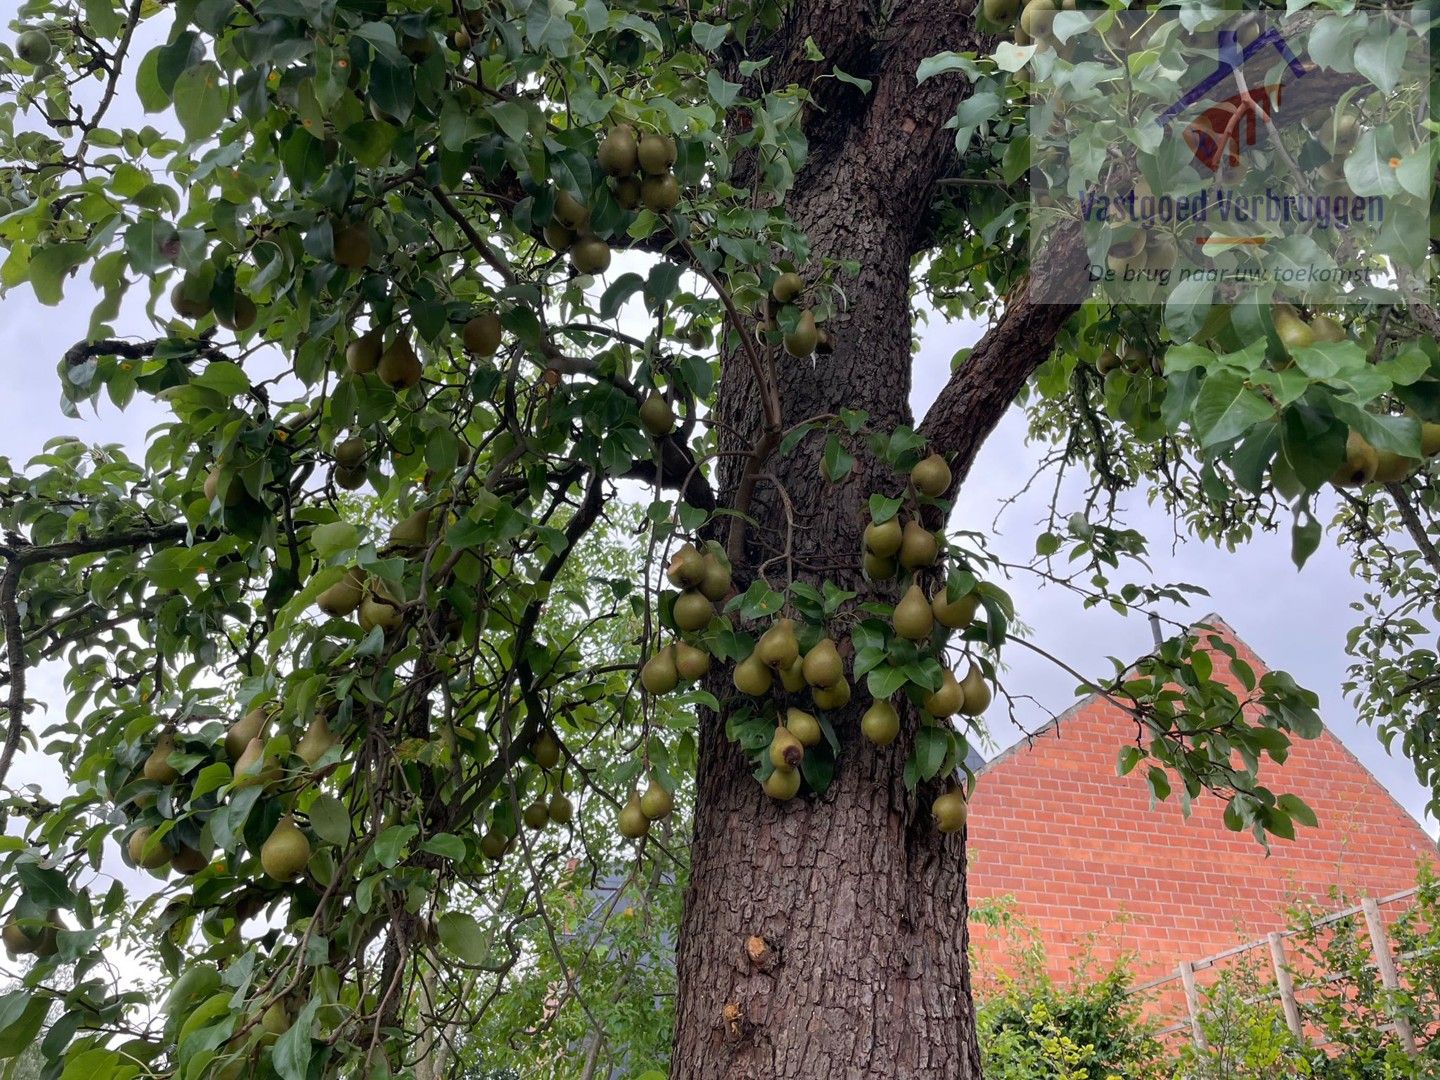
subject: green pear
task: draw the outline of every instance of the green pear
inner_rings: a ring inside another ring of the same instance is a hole
[[[941,686],[927,697],[921,707],[930,715],[937,718],[949,717],[960,711],[967,702],[965,691],[949,669],[942,669],[942,679]]]
[[[648,833],[650,822],[644,813],[638,793],[632,789],[628,801],[618,815],[618,830],[621,836],[628,839],[639,839]]]
[[[714,617],[713,603],[697,590],[687,589],[676,598],[673,610],[674,624],[682,631],[693,632],[702,630],[708,626]]]
[[[423,373],[423,367],[407,336],[402,334],[382,353],[376,368],[377,376],[388,386],[398,391],[412,387],[419,383]]]
[[[964,795],[958,788],[942,794],[933,801],[931,810],[934,822],[938,830],[943,833],[954,833],[964,828],[968,815],[968,807]]]
[[[673,810],[674,802],[672,795],[652,774],[645,792],[640,798],[640,806],[643,814],[650,821],[656,821],[669,816]]]
[[[671,173],[660,176],[646,176],[641,183],[641,200],[646,208],[657,214],[667,213],[679,204],[680,192],[677,180]]]
[[[287,814],[277,824],[262,846],[260,855],[262,867],[267,875],[277,881],[283,882],[293,880],[303,872],[311,857],[311,846],[308,839],[295,823],[292,817]]]
[[[905,524],[903,531],[899,559],[900,565],[911,570],[932,566],[938,557],[938,543],[935,535],[924,528],[916,521],[912,519]]]
[[[583,236],[572,245],[569,253],[574,267],[580,274],[593,275],[604,273],[610,266],[612,257],[609,245],[603,240],[594,236]]]
[[[803,669],[803,658],[798,657],[788,665],[779,669],[778,672],[782,686],[787,693],[799,693],[807,687]]]
[[[1421,426],[1421,447],[1423,455],[1427,458],[1440,454],[1440,423],[1423,422]]]
[[[670,137],[654,133],[646,133],[640,138],[637,148],[637,159],[640,168],[649,176],[661,176],[669,172],[677,158],[677,147],[675,141]]]
[[[529,756],[535,763],[543,769],[553,769],[559,764],[562,754],[562,748],[556,736],[547,728],[542,728],[533,739],[529,748]]]
[[[674,666],[678,676],[688,682],[693,682],[703,677],[709,672],[711,661],[710,654],[704,650],[683,641],[678,641],[673,645],[674,655]]]
[[[783,726],[777,726],[768,750],[771,763],[777,769],[797,769],[804,757],[805,747],[799,738]]]
[[[662,438],[675,430],[676,420],[672,407],[660,393],[652,391],[640,405],[639,414],[642,426],[648,434],[655,438]]]
[[[270,710],[263,705],[251,709],[228,729],[225,739],[225,745],[228,756],[234,761],[238,760],[252,740],[263,736],[270,720]]]
[[[892,624],[897,635],[910,641],[920,641],[929,637],[933,629],[934,617],[930,603],[925,597],[918,583],[913,583],[895,607],[892,618]]]
[[[776,277],[771,289],[771,296],[779,303],[792,303],[800,296],[804,289],[804,280],[800,275],[792,272],[783,272]]]
[[[897,570],[897,563],[895,559],[879,556],[867,551],[863,557],[863,568],[866,578],[872,582],[886,580],[894,576]]]
[[[821,688],[812,688],[811,695],[812,701],[816,707],[824,711],[835,711],[844,707],[851,699],[852,691],[849,682],[842,678],[831,687]]]
[[[1413,474],[1420,464],[1416,459],[1408,458],[1390,451],[1378,451],[1376,468],[1372,480],[1376,483],[1385,484],[1401,482]]]
[[[912,485],[919,494],[933,498],[939,498],[947,492],[952,482],[952,472],[944,458],[938,454],[933,453],[912,467],[910,476]]]
[[[467,352],[478,357],[490,357],[495,355],[499,348],[502,338],[502,325],[498,314],[490,311],[470,318],[462,327],[462,342]]]
[[[711,601],[720,602],[731,592],[732,578],[729,568],[712,553],[707,552],[703,558],[704,570],[700,588],[703,594]]]
[[[801,783],[801,774],[797,769],[781,768],[774,769],[761,786],[768,796],[777,801],[787,801],[795,797],[799,790]]]
[[[870,522],[864,531],[863,542],[867,552],[878,557],[887,559],[897,554],[902,546],[903,532],[899,517],[893,517],[882,523]]]
[[[1314,345],[1317,333],[1288,305],[1276,305],[1271,315],[1276,333],[1288,354],[1298,348]]]
[[[782,617],[776,619],[772,624],[761,636],[756,646],[755,653],[763,663],[772,668],[778,669],[789,666],[799,655],[793,620]]]
[[[1345,461],[1331,477],[1331,482],[1338,487],[1361,486],[1373,480],[1379,465],[1379,454],[1358,431],[1351,430],[1347,437]]]
[[[752,652],[750,656],[738,663],[733,672],[733,682],[737,690],[747,695],[757,697],[762,696],[769,692],[773,684],[773,676],[769,667],[765,665],[756,653]]]
[[[366,374],[376,371],[383,351],[383,335],[381,330],[377,328],[351,340],[346,347],[346,362],[349,369],[356,374]]]
[[[844,665],[835,643],[829,636],[824,636],[804,657],[802,671],[805,683],[813,687],[829,688],[844,677]]]
[[[144,763],[142,773],[145,779],[165,785],[172,784],[181,777],[179,771],[168,762],[168,758],[176,750],[174,735],[172,731],[164,731],[159,737],[154,747]]]
[[[130,860],[136,865],[146,869],[157,869],[166,865],[170,860],[170,853],[161,840],[153,839],[154,829],[148,826],[141,826],[130,835],[127,845],[127,850]]]
[[[875,701],[861,718],[861,732],[866,739],[878,746],[890,745],[897,737],[900,729],[900,721],[896,709],[887,701]]]
[[[964,703],[959,710],[968,716],[977,716],[983,713],[989,705],[993,695],[978,666],[972,663],[965,677],[960,684],[964,692]]]
[[[701,585],[705,576],[705,558],[693,544],[687,542],[675,551],[666,570],[667,579],[679,589],[692,589]]]
[[[808,309],[801,312],[794,329],[783,336],[783,345],[786,352],[793,357],[804,358],[813,354],[818,343],[818,329],[813,313]]]
[[[317,712],[295,747],[295,753],[312,768],[338,740],[329,728],[325,715]]]
[[[597,161],[606,174],[615,177],[626,177],[636,172],[639,166],[638,151],[638,141],[632,128],[627,125],[619,125],[609,131],[597,149]]]
[[[333,238],[333,259],[336,264],[347,269],[362,269],[368,264],[373,253],[372,245],[368,229],[362,224],[349,224],[335,231]]]
[[[942,584],[931,597],[931,605],[935,620],[943,626],[952,629],[963,629],[971,624],[980,605],[980,596],[978,590],[973,590],[953,601],[949,601],[946,587]]]
[[[675,689],[679,680],[673,649],[668,646],[654,653],[645,663],[641,670],[641,683],[647,692],[654,695],[668,694]]]
[[[321,592],[316,599],[316,604],[322,612],[333,617],[344,617],[354,613],[363,599],[365,579],[363,572],[355,568],[350,568],[341,579]]]
[[[785,727],[803,746],[808,748],[817,744],[823,739],[823,733],[819,722],[814,715],[803,710],[791,707],[787,709]]]

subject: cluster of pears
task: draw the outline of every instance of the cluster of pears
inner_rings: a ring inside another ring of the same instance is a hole
[[[982,9],[986,17],[995,25],[1005,28],[1015,22],[1013,41],[1018,45],[1026,45],[1044,38],[1048,33],[1057,10],[1056,0],[1025,0],[1022,8],[1021,0],[983,0]],[[1066,10],[1073,10],[1076,5],[1075,0],[1063,0]]]
[[[609,131],[598,146],[597,161],[601,169],[612,181],[612,193],[618,205],[627,210],[634,210],[642,206],[657,214],[666,214],[678,204],[681,190],[672,169],[677,159],[677,147],[674,139],[662,134],[648,132],[638,136],[629,124],[619,124]]]
[[[865,528],[863,538],[862,564],[866,575],[872,582],[892,578],[901,569],[916,571],[933,566],[939,557],[939,542],[935,535],[913,517],[902,525],[896,514],[880,520],[872,519]],[[911,469],[910,480],[916,493],[929,498],[941,498],[948,492],[953,478],[947,462],[939,454],[930,454]]]
[[[1102,350],[1095,360],[1096,371],[1103,376],[1122,368],[1133,373],[1153,372],[1155,368],[1150,352],[1142,346],[1127,342],[1120,342],[1117,347],[1108,347]]]
[[[57,951],[58,930],[65,928],[58,910],[53,908],[47,911],[43,919],[32,916],[22,916],[18,910],[9,916],[0,932],[0,938],[11,960],[23,954],[42,958],[53,956]]]
[[[360,628],[368,634],[377,625],[388,633],[403,626],[406,602],[398,586],[377,577],[370,576],[357,567],[350,567],[339,580],[318,594],[314,602],[321,612],[330,617],[341,618],[354,615]],[[419,508],[393,525],[388,535],[387,552],[412,553],[425,547],[430,533],[431,513],[430,508]],[[340,460],[341,449],[349,443],[359,441],[363,453],[363,440],[347,440],[336,447],[337,468],[344,467]]]
[[[223,739],[225,753],[232,764],[232,789],[256,786],[271,787],[280,782],[285,772],[278,758],[267,750],[268,730],[276,714],[272,706],[260,705],[249,710],[228,728]],[[212,855],[175,838],[174,832],[160,837],[152,826],[143,825],[131,831],[125,847],[131,863],[154,872],[168,869],[192,877],[212,865]],[[291,881],[300,875],[311,858],[309,838],[288,813],[281,818],[261,847],[260,858],[263,871],[276,882]],[[181,772],[170,762],[177,750],[175,729],[168,727],[161,732],[141,767],[142,778],[165,787],[181,781]],[[324,712],[318,711],[291,751],[312,771],[337,740]],[[136,805],[152,805],[154,796],[148,796]]]
[[[626,803],[619,813],[617,823],[619,834],[626,839],[639,839],[648,834],[651,823],[667,818],[675,808],[672,794],[652,772],[648,777],[646,789],[643,794],[633,787]]]
[[[715,614],[714,604],[724,599],[731,590],[731,569],[712,551],[708,550],[703,553],[688,541],[675,552],[666,570],[668,580],[681,591],[674,599],[672,618],[677,628],[686,633],[700,632],[708,627]],[[653,694],[667,692],[662,690],[652,690]],[[671,659],[672,666],[678,661]]]
[[[1129,236],[1112,243],[1107,254],[1107,266],[1119,280],[1160,280],[1159,275],[1175,267],[1179,251],[1174,234],[1156,229],[1139,229]]]
[[[807,358],[818,351],[830,351],[831,343],[825,331],[818,326],[813,311],[801,305],[805,284],[804,279],[792,270],[777,274],[766,299],[761,325],[762,330],[771,330],[778,324],[780,310],[798,309],[791,329],[785,330],[782,335],[783,348],[791,357]]]
[[[642,206],[658,214],[668,213],[679,203],[680,191],[673,169],[677,156],[677,145],[671,137],[655,133],[637,134],[629,124],[620,124],[610,130],[598,145],[597,158],[600,168],[612,181],[612,194],[617,204],[628,211]],[[591,208],[564,188],[556,187],[553,219],[543,230],[544,243],[558,252],[567,253],[577,273],[591,275],[603,273],[611,265],[611,245],[590,230]]]
[[[1353,429],[1348,432],[1344,460],[1330,479],[1336,487],[1361,487],[1371,483],[1384,484],[1403,482],[1421,466],[1421,461],[1387,450],[1378,450],[1359,432]],[[1424,422],[1421,429],[1421,447],[1424,458],[1429,459],[1440,453],[1440,424]]]
[[[526,749],[526,755],[540,770],[541,787],[537,796],[520,811],[520,820],[530,829],[539,831],[551,824],[566,825],[573,819],[574,805],[565,792],[565,777],[563,771],[557,772],[564,756],[563,746],[550,727],[542,726],[535,734]],[[517,832],[513,821],[496,815],[482,835],[480,845],[482,853],[493,862],[501,861],[513,845]]]
[[[387,327],[377,325],[350,340],[345,351],[346,366],[356,377],[374,373],[385,385],[398,392],[408,389],[418,384],[423,374],[423,364],[416,352],[408,328],[400,327],[386,345]],[[498,351],[502,341],[503,328],[499,314],[491,309],[473,315],[460,325],[459,336],[465,353],[477,359],[493,357]],[[368,237],[363,252],[356,251],[353,257],[368,257]]]
[[[171,290],[170,301],[177,315],[192,321],[199,321],[213,313],[217,325],[236,333],[248,331],[254,324],[258,316],[258,310],[253,300],[237,289],[229,297],[229,303],[219,308],[215,307],[211,280],[205,275],[187,272]]]

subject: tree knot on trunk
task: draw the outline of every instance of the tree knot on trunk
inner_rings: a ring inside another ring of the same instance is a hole
[[[773,967],[777,960],[775,951],[764,938],[758,935],[751,935],[746,940],[745,947],[746,955],[750,965],[757,970],[766,971]]]
[[[722,1009],[722,1018],[724,1022],[727,1036],[731,1041],[738,1041],[746,1035],[751,1025],[744,1015],[743,1007],[738,1002],[727,1002]]]

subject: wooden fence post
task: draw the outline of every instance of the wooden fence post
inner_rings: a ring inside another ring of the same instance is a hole
[[[1302,1022],[1294,989],[1293,979],[1287,965],[1282,933],[1272,931],[1267,936],[1276,982],[1277,990],[1281,1000],[1287,1024],[1292,1034],[1303,1044],[1305,1040]]]
[[[1388,943],[1384,921],[1377,901],[1371,897],[1362,900],[1362,907],[1370,935],[1377,968],[1384,986],[1388,990],[1397,992],[1400,988],[1397,970]],[[1407,1018],[1397,1013],[1391,1016],[1397,1033],[1404,1051],[1414,1057],[1417,1051],[1414,1035]]]
[[[1195,980],[1193,964],[1189,961],[1182,961],[1179,966],[1179,973],[1185,994],[1193,1041],[1197,1049],[1204,1050],[1208,1048],[1206,1039],[1200,1023],[1200,1003]]]

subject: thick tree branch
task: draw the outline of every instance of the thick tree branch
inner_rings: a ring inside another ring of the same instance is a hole
[[[983,336],[937,398],[918,429],[932,446],[952,457],[952,494],[964,480],[981,446],[1004,414],[1029,376],[1050,356],[1057,333],[1080,305],[1071,298],[1083,294],[1088,262],[1082,229],[1072,222],[1058,229],[1034,263],[1034,272],[1011,297],[1000,320]]]

